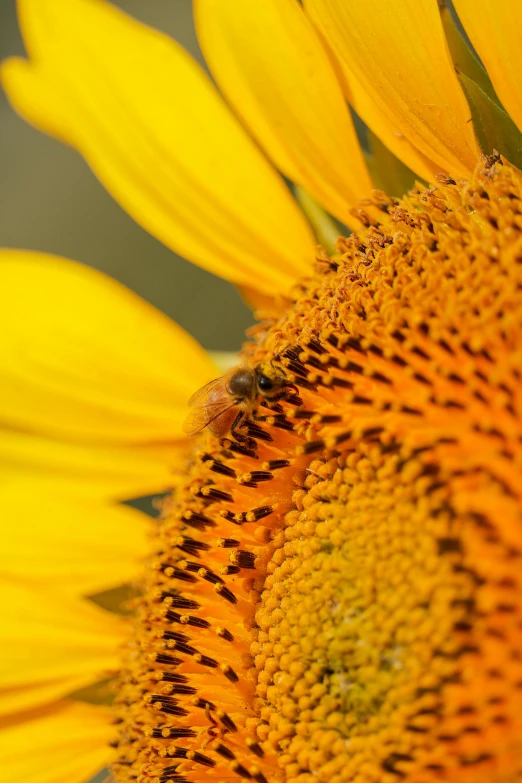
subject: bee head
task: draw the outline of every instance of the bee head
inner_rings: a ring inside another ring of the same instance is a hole
[[[269,397],[279,391],[286,383],[286,378],[281,369],[274,366],[272,363],[265,362],[257,365],[254,369],[257,386],[261,394]]]

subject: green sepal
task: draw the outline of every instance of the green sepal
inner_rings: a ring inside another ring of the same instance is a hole
[[[506,111],[490,98],[476,83],[463,73],[459,73],[458,77],[462,85],[471,109],[474,127],[477,138],[482,149],[487,154],[491,154],[495,149],[499,152],[518,168],[522,168],[522,134]]]
[[[392,153],[369,128],[368,138],[370,153],[365,155],[367,165],[375,187],[394,197],[400,197],[413,187],[416,181],[419,181],[419,177]]]
[[[295,186],[294,192],[298,203],[309,222],[313,230],[319,244],[322,245],[329,254],[335,253],[335,243],[338,237],[342,235],[346,235],[351,232],[338,221],[330,215],[308,191],[300,186]]]
[[[490,79],[485,69],[458,26],[452,12],[444,6],[441,10],[441,16],[447,41],[455,68],[471,110],[473,125],[477,139],[484,153],[490,154],[496,149],[517,167],[522,168],[522,134],[503,107],[496,94]]]
[[[100,680],[78,689],[66,695],[70,699],[96,705],[112,705],[115,695],[114,686],[114,680],[110,678],[104,678]]]
[[[447,7],[442,7],[441,12],[441,17],[447,42],[453,63],[458,74],[464,74],[478,86],[492,101],[500,106],[500,103],[487,73],[471,46],[457,26],[454,15]]]

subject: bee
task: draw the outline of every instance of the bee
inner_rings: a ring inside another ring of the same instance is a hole
[[[269,363],[260,363],[252,367],[245,365],[231,370],[224,375],[207,383],[191,397],[188,404],[192,408],[183,425],[183,431],[188,435],[194,435],[207,427],[213,435],[220,438],[237,428],[246,414],[251,413],[256,407],[260,400],[275,401],[285,396],[286,388],[290,386],[283,372]]]

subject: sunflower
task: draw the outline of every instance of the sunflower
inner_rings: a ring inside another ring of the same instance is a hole
[[[117,783],[174,783],[204,781],[408,783],[518,783],[522,778],[522,532],[521,485],[522,232],[521,106],[516,80],[522,12],[516,0],[455,0],[453,9],[431,0],[347,2],[343,0],[194,0],[196,25],[207,63],[228,105],[204,73],[177,44],[99,0],[19,0],[19,15],[29,59],[5,62],[1,78],[12,104],[28,121],[78,149],[117,201],[152,234],[189,259],[235,283],[261,309],[240,361],[285,380],[279,399],[259,394],[257,411],[219,439],[205,430],[191,446],[181,432],[185,398],[213,375],[211,362],[189,336],[122,286],[75,263],[42,255],[5,251],[1,260],[4,344],[2,350],[2,504],[13,524],[3,558],[2,770],[6,783],[81,783],[107,762]],[[120,500],[171,488],[155,525]],[[110,611],[127,583],[137,584],[130,617]],[[301,209],[276,169],[292,184]]]

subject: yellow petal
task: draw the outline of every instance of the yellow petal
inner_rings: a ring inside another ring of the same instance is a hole
[[[111,760],[113,753],[107,744],[114,735],[114,728],[110,725],[111,715],[107,708],[72,702],[63,702],[46,710],[45,709],[0,729],[0,783],[85,783]]]
[[[522,5],[519,0],[503,0],[499,2],[492,0],[454,0],[454,6],[472,43],[488,72],[498,97],[520,130],[522,130],[522,98],[520,90],[520,73],[522,66]]]
[[[129,506],[111,505],[90,499],[71,498],[65,495],[59,496],[51,492],[48,485],[31,483],[30,493],[25,482],[14,482],[0,487],[0,517],[3,521],[5,532],[0,550],[0,578],[20,579],[38,589],[41,585],[72,596],[91,595],[134,581],[148,549],[148,534],[150,518]]]
[[[20,24],[32,61],[9,60],[2,69],[3,82],[12,103],[29,121],[51,133],[58,127],[59,136],[78,148],[108,190],[139,223],[170,247],[196,263],[234,282],[253,285],[264,291],[283,290],[311,267],[315,251],[311,232],[285,186],[227,108],[207,76],[182,48],[165,36],[137,22],[107,3],[82,0],[19,0]]]
[[[89,267],[44,254],[5,250],[0,252],[0,402],[3,425],[68,441],[113,445],[169,442],[181,438],[187,400],[192,392],[215,375],[213,363],[196,341],[163,314],[119,283]]]
[[[346,2],[342,0],[304,0],[306,6],[352,77],[389,119],[391,125],[417,148],[419,152],[443,169],[457,175],[467,175],[473,168],[480,153],[470,121],[471,114],[453,67],[447,47],[436,0],[402,0],[396,4],[384,0],[367,0],[363,2]],[[372,127],[377,136],[387,143],[378,127]]]
[[[7,716],[12,716],[26,710],[39,708],[53,703],[60,699],[85,687],[85,677],[81,675],[73,677],[61,677],[55,680],[46,681],[40,684],[33,683],[28,686],[18,686],[0,689],[0,727]]]
[[[29,587],[13,580],[1,579],[0,584],[0,604],[2,608],[2,622],[0,626],[0,645],[2,652],[0,663],[0,688],[28,687],[35,686],[35,699],[39,699],[38,692],[44,684],[63,681],[63,695],[70,692],[70,679],[80,680],[85,685],[100,679],[109,671],[114,671],[119,665],[119,648],[127,637],[127,623],[121,618],[98,607],[92,601],[68,598],[54,591]]]
[[[177,483],[177,472],[186,462],[186,445],[167,445],[159,444],[132,446],[98,447],[66,443],[40,436],[8,430],[0,430],[0,477],[3,482],[18,481],[24,482],[28,493],[33,482],[42,480],[49,483],[52,491],[63,492],[96,498],[108,498],[120,500],[163,492]]]
[[[336,67],[337,76],[342,86],[344,95],[350,104],[366,124],[389,150],[410,169],[427,182],[432,181],[436,173],[440,171],[440,167],[420,152],[397,128],[390,116],[381,109],[348,69],[344,61],[339,58],[333,51],[329,49],[331,57]],[[328,46],[326,40],[324,45]]]
[[[260,144],[281,171],[294,182],[304,187],[328,210],[345,223],[350,222],[349,208],[362,198],[368,197],[372,184],[342,91],[321,41],[298,3],[293,0],[263,0],[259,2],[239,2],[235,0],[196,0],[194,8],[197,31],[204,55],[219,86]]]
[[[239,356],[236,352],[220,351],[210,351],[209,354],[214,363],[221,373],[224,373],[240,364],[240,360]]]

